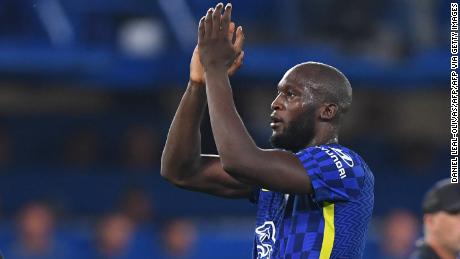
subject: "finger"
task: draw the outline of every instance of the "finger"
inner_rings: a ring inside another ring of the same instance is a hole
[[[244,51],[241,51],[235,59],[234,62],[234,64],[237,68],[241,66],[243,62],[244,56]]]
[[[212,14],[214,9],[212,8],[210,8],[207,13],[205,17],[205,36],[203,36],[207,38],[211,36],[212,30]]]
[[[224,35],[227,35],[229,30],[229,25],[231,21],[231,15],[232,7],[231,3],[229,3],[225,6],[225,10],[222,17],[222,21],[221,25],[222,31],[221,33]]]
[[[205,33],[205,18],[204,16],[200,19],[198,29],[198,43],[204,39]]]
[[[229,68],[228,73],[230,76],[233,75],[236,71],[236,70],[240,68],[243,63],[244,53],[244,51],[242,51],[237,57],[231,67]]]
[[[243,48],[245,38],[242,27],[240,26],[239,26],[236,31],[236,37],[234,45],[233,45],[236,52],[239,53]]]
[[[218,4],[217,4],[213,13],[212,18],[213,27],[212,30],[212,37],[216,37],[219,35],[221,28],[221,16],[223,5],[224,4],[220,3]]]
[[[233,44],[233,38],[235,30],[235,24],[234,22],[230,22],[228,31],[228,35],[227,33],[229,41],[231,41]]]

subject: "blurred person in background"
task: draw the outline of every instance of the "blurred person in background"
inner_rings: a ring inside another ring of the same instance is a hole
[[[156,133],[153,128],[143,125],[133,125],[128,128],[125,133],[122,144],[122,160],[124,164],[128,169],[149,172],[159,163],[160,158],[160,154],[158,148],[158,139]]]
[[[91,128],[80,128],[69,135],[66,141],[66,149],[64,155],[65,155],[64,159],[66,164],[69,166],[81,169],[86,169],[96,165],[101,159],[102,149],[101,136],[95,129]]]
[[[11,162],[11,142],[10,137],[6,129],[0,128],[0,170],[9,166]]]
[[[135,226],[129,217],[121,213],[111,213],[102,219],[97,229],[96,238],[96,247],[95,258],[106,259],[126,259],[131,258],[131,251]]]
[[[186,219],[172,219],[166,223],[162,231],[161,236],[161,250],[159,254],[159,258],[164,259],[178,259],[195,258],[195,246],[197,239],[197,232],[195,224],[191,221]]]
[[[147,223],[151,222],[154,218],[154,210],[153,205],[154,203],[148,194],[144,189],[138,188],[133,187],[128,189],[122,196],[120,202],[120,209],[124,215],[128,216],[134,223],[139,224]]]
[[[417,219],[414,214],[409,211],[400,209],[392,211],[385,219],[383,230],[383,239],[380,240],[382,247],[382,258],[391,259],[400,259],[407,258],[413,250],[414,243],[419,234],[419,227]]]
[[[72,258],[72,251],[56,237],[55,230],[55,217],[54,213],[49,206],[44,203],[38,202],[33,202],[25,205],[19,212],[17,226],[17,239],[13,244],[10,251],[5,251],[5,258],[24,259],[47,259],[51,258],[56,259],[65,259]]]
[[[449,179],[445,179],[436,183],[427,193],[422,204],[424,215],[423,219],[424,233],[424,239],[417,241],[417,249],[410,257],[410,259],[457,259],[460,255],[460,184],[456,183],[451,183]]]
[[[198,82],[191,79],[172,123],[163,153],[161,174],[176,185],[193,190],[231,198],[251,198],[258,203],[254,244],[253,258],[307,257],[312,258],[362,258],[365,242],[365,238],[373,207],[373,174],[362,158],[352,151],[338,144],[338,130],[343,115],[351,105],[352,91],[348,79],[337,69],[321,63],[311,62],[299,64],[288,70],[278,85],[278,94],[272,104],[272,134],[270,141],[275,149],[263,150],[257,147],[247,131],[236,110],[228,77],[229,71],[241,60],[242,28],[237,28],[236,43],[232,43],[233,34],[230,17],[232,7],[229,3],[225,8],[220,3],[200,20],[198,32],[198,49],[201,65],[192,61],[192,66],[204,68],[204,80]],[[200,125],[207,99],[211,125],[219,156],[200,155]]]

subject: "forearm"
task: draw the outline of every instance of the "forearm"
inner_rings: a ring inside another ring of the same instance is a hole
[[[207,84],[206,89],[208,100],[210,119],[215,142],[223,167],[227,169],[230,169],[239,164],[244,164],[244,160],[258,148],[247,131],[235,107],[232,92],[227,74],[224,69],[212,68],[206,72],[206,80]]]
[[[179,180],[189,176],[194,172],[193,168],[196,167],[199,161],[201,152],[201,138],[200,127],[206,106],[206,94],[204,86],[189,82],[186,90],[182,98],[171,125],[168,134],[161,160],[161,175],[166,178],[172,181]]]

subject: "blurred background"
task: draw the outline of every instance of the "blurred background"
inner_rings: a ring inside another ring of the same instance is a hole
[[[169,184],[159,176],[160,156],[169,125],[187,84],[190,57],[196,42],[197,20],[218,1],[187,0],[0,0],[0,248],[7,259],[30,258],[250,258],[255,220],[255,206],[245,200],[229,200],[181,190]],[[244,27],[246,38],[244,65],[232,79],[237,107],[254,139],[262,147],[268,147],[270,103],[275,96],[277,84],[287,69],[298,63],[311,60],[330,64],[340,69],[350,78],[354,91],[353,107],[341,134],[341,143],[357,151],[369,164],[376,176],[374,217],[370,228],[365,258],[405,258],[413,248],[414,241],[422,235],[420,202],[425,192],[435,181],[449,176],[449,89],[449,2],[444,0],[353,0],[345,1],[323,0],[256,0],[250,1],[234,0],[233,20]],[[203,152],[216,153],[207,117],[203,126]]]

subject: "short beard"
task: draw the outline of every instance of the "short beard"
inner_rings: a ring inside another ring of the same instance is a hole
[[[288,150],[293,152],[297,152],[302,149],[306,147],[312,140],[314,136],[315,124],[315,107],[311,106],[302,114],[301,114],[287,125],[282,133],[278,135],[272,135],[270,138],[270,142],[273,147],[276,148]]]

